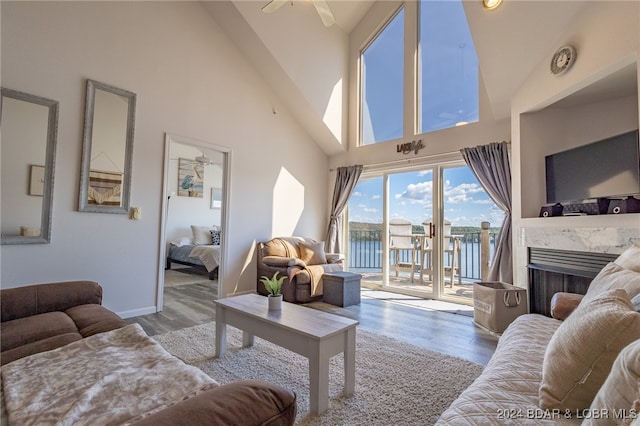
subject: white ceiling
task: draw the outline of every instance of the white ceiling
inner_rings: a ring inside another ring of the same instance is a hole
[[[588,4],[590,0],[505,0],[497,10],[489,11],[484,9],[480,0],[464,0],[465,11],[477,51],[481,75],[495,120],[509,119],[510,115],[511,99],[527,79],[532,70],[544,63],[548,64],[553,54],[558,48],[572,41],[563,39],[567,27],[580,11]],[[369,0],[326,0],[336,19],[336,24],[346,38],[376,2]],[[240,47],[247,53],[252,47],[242,46],[238,39],[247,39],[247,31],[254,34],[254,44],[261,44],[260,38],[246,22],[236,21],[234,28],[219,19],[223,9],[218,2],[209,2],[207,8]],[[308,12],[310,6],[302,1],[296,1],[287,11],[282,8],[275,13],[283,13],[278,19],[307,19],[304,23],[297,22],[297,28],[305,29],[315,25],[321,19],[314,13]],[[322,117],[311,118],[296,112],[305,110],[304,106],[288,105],[303,125],[307,128],[314,139],[327,138],[327,132],[314,132],[313,120],[317,121],[316,128],[322,127]],[[253,51],[251,61],[267,75],[267,70],[275,65],[287,74],[291,65],[278,62],[272,55],[262,56]],[[274,78],[272,84],[279,95],[292,101],[304,99],[306,94],[293,84],[285,86]],[[330,155],[337,152],[330,144],[324,146],[319,142],[320,146]],[[277,41],[285,46],[293,40],[283,39]],[[268,0],[255,3],[257,8],[267,4]],[[258,19],[273,19],[272,15],[264,14]],[[237,29],[240,23],[245,25],[242,35]],[[293,90],[301,93],[282,93]],[[225,14],[231,13],[231,9],[226,8]],[[335,27],[325,31],[337,31]],[[264,63],[265,57],[271,64]],[[625,75],[626,80],[630,79],[629,75]],[[300,56],[300,61],[306,60]],[[315,54],[310,50],[309,55]]]

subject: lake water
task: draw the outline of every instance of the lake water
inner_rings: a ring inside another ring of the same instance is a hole
[[[349,268],[352,270],[364,270],[372,272],[382,272],[382,245],[381,241],[374,241],[354,240],[350,241],[349,252]],[[463,278],[480,279],[480,242],[465,242],[463,241],[461,245],[461,275]],[[411,252],[407,250],[400,253],[400,261],[411,261]],[[495,238],[491,238],[490,251],[490,258],[492,258],[495,250]],[[446,266],[451,264],[450,253],[446,253],[444,261]]]

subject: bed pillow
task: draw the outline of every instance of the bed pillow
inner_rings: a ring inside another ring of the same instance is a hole
[[[640,339],[625,347],[615,360],[611,371],[605,382],[596,395],[590,407],[590,413],[601,413],[608,412],[612,418],[614,413],[625,413],[630,416],[632,409],[640,398],[640,390],[638,386],[640,378]],[[613,425],[617,424],[614,418],[607,419],[597,418],[594,417],[585,420],[582,424],[584,426],[598,426]]]
[[[326,254],[324,248],[324,242],[300,242],[299,247],[301,258],[307,265],[316,265],[327,264]]]
[[[640,314],[635,312],[626,292],[620,289],[606,291],[592,299],[580,304],[578,308],[560,325],[552,337],[545,352],[542,368],[542,379],[539,389],[539,407],[545,410],[580,410],[589,408],[595,396],[609,374],[615,359],[622,349],[635,340],[640,339]]]
[[[632,270],[626,269],[614,262],[609,262],[592,281],[583,300],[583,303],[608,290],[617,289],[622,289],[626,291],[630,299],[634,298],[636,295],[640,294],[640,273]]]
[[[211,245],[212,243],[211,235],[210,231],[211,227],[207,226],[201,226],[191,225],[193,236],[193,244],[198,245]]]
[[[171,244],[176,245],[174,246],[180,247],[185,245],[189,245],[193,244],[193,242],[192,237],[182,237],[175,240],[171,241]]]
[[[220,245],[221,237],[221,232],[219,229],[215,229],[215,228],[210,230],[211,240],[213,245]]]

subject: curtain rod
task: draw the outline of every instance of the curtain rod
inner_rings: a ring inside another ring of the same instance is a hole
[[[419,165],[424,163],[428,163],[435,162],[432,160],[436,160],[441,157],[447,157],[455,155],[460,154],[460,150],[452,151],[424,156],[393,160],[386,161],[382,162],[363,165],[363,171],[366,171],[382,167],[389,166],[408,164],[414,164]],[[511,145],[511,141],[502,141],[509,146]],[[329,171],[332,172],[336,171],[336,168],[330,168]]]
[[[440,157],[451,156],[455,154],[459,154],[459,151],[453,151],[449,152],[425,156],[385,161],[384,162],[374,163],[363,165],[363,171],[369,170],[382,167],[398,165],[411,164],[420,164],[426,161],[430,161]],[[330,172],[336,171],[336,168],[330,168]]]

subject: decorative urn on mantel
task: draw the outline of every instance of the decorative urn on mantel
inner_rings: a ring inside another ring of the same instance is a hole
[[[285,276],[277,278],[278,272],[277,270],[271,279],[265,276],[261,276],[261,280],[265,287],[268,293],[267,300],[268,298],[268,311],[280,311],[282,307],[282,303],[283,297],[281,293],[281,287],[284,280]]]

